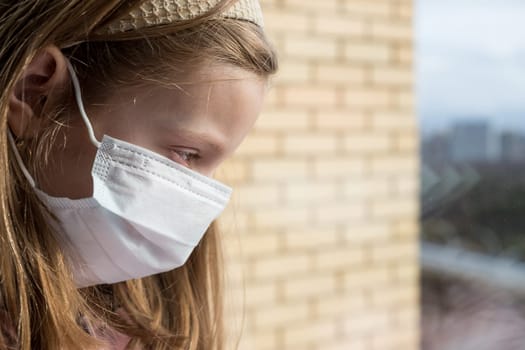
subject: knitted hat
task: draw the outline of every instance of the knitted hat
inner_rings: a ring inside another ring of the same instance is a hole
[[[127,31],[185,20],[194,18],[207,12],[219,3],[219,0],[145,0],[140,7],[132,11],[127,15],[108,25],[106,29],[108,34],[112,34]],[[223,13],[219,16],[226,18],[230,18],[249,21],[263,27],[263,20],[261,8],[258,0],[238,0]]]

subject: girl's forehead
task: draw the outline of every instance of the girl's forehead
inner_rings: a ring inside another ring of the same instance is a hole
[[[111,89],[106,97],[112,95],[118,99],[127,101],[129,96],[133,96],[136,100],[146,98],[152,100],[156,100],[165,99],[179,102],[184,101],[198,100],[203,98],[210,102],[219,96],[231,98],[235,96],[242,97],[254,92],[263,93],[267,88],[269,79],[244,69],[235,67],[229,67],[225,65],[224,67],[216,66],[204,68],[198,70],[188,71],[182,74],[168,74],[158,79],[150,79],[144,82],[139,81],[136,85],[128,86],[121,89]]]
[[[265,78],[251,71],[231,64],[221,63],[212,63],[210,62],[178,71],[173,72],[166,75],[167,79],[179,85],[206,85],[212,83],[218,83],[238,80],[257,79],[261,80]]]
[[[148,120],[167,119],[182,121],[198,116],[206,116],[214,120],[229,123],[234,119],[246,118],[257,115],[263,102],[267,87],[267,81],[254,73],[241,69],[229,69],[223,70],[216,67],[207,70],[207,75],[202,71],[196,76],[189,76],[182,80],[174,79],[167,79],[164,83],[150,82],[145,86],[140,85],[127,87],[122,89],[113,89],[105,98],[104,103],[97,107],[97,112],[103,114],[116,112],[131,115],[148,115]]]

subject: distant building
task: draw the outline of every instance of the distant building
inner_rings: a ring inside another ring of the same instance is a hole
[[[512,162],[521,162],[525,161],[525,135],[510,131],[502,133],[500,138],[501,144],[501,159],[505,161]]]
[[[450,161],[450,144],[449,137],[448,133],[442,132],[434,134],[423,139],[421,150],[421,156],[424,163],[428,164],[437,165],[439,166],[448,164]]]
[[[487,121],[483,120],[463,120],[455,123],[452,128],[450,138],[450,157],[453,162],[485,162],[495,160],[499,157],[499,141],[496,134],[492,129]]]

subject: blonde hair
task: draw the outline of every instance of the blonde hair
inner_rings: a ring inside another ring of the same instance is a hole
[[[260,28],[249,22],[215,17],[235,1],[223,0],[210,12],[191,20],[129,32],[103,35],[97,33],[108,23],[126,14],[141,2],[136,0],[70,0],[36,1],[26,0],[17,2],[16,6],[0,4],[0,166],[5,171],[0,178],[0,313],[14,328],[14,337],[0,330],[0,348],[33,349],[87,349],[99,346],[101,342],[85,331],[79,318],[91,323],[102,322],[132,337],[130,348],[137,345],[147,349],[179,349],[198,350],[223,349],[221,273],[221,248],[215,225],[211,226],[184,266],[166,273],[112,285],[98,286],[78,290],[73,283],[67,263],[53,230],[46,220],[46,211],[21,173],[7,142],[8,98],[24,69],[41,48],[51,44],[57,45],[75,66],[88,100],[100,98],[95,91],[147,81],[163,83],[167,72],[195,69],[208,62],[231,64],[267,77],[278,69],[276,56]],[[35,142],[23,145],[21,150],[33,172],[44,159],[55,134],[71,105],[68,98],[59,110],[44,117],[50,118],[50,126],[37,137]],[[118,314],[117,309],[124,310],[125,318]]]

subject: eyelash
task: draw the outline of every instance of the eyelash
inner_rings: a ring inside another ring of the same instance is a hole
[[[192,162],[201,158],[201,157],[198,153],[185,151],[179,150],[173,150],[173,152],[177,154],[184,162]]]
[[[189,161],[194,160],[200,158],[198,154],[190,152],[179,151],[175,151],[186,161]]]

